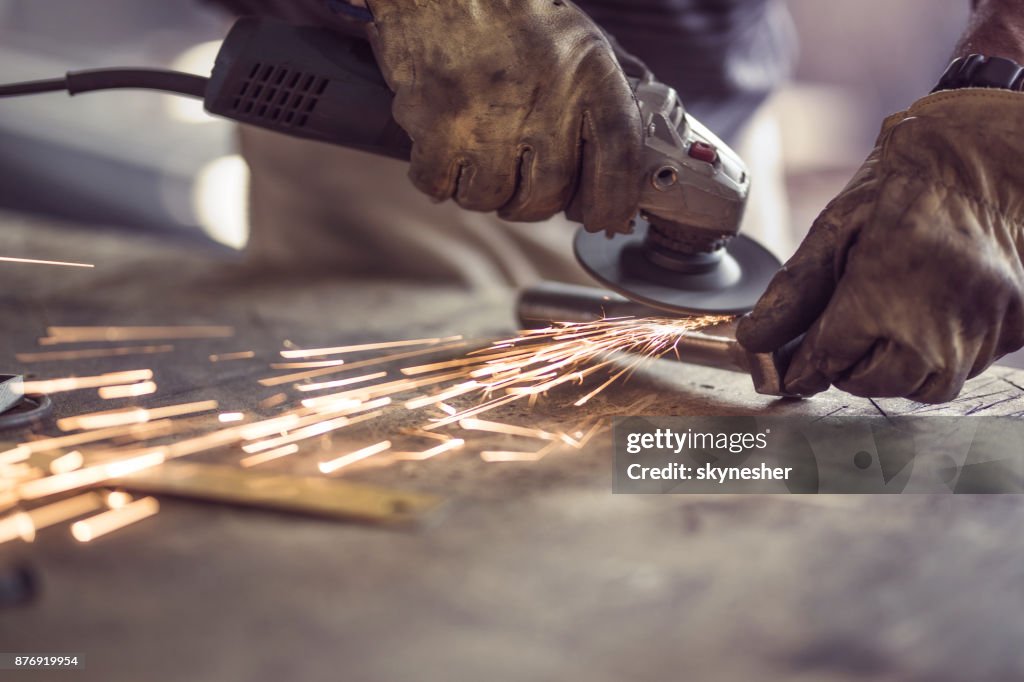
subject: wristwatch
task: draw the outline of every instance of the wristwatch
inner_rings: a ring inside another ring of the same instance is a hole
[[[977,54],[972,54],[965,57],[960,57],[952,61],[932,92],[964,88],[993,88],[1024,91],[1024,67],[1012,60],[1000,57],[994,57]]]

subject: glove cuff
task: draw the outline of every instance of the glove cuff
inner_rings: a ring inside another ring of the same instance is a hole
[[[925,180],[971,200],[1000,216],[1016,240],[1020,225],[1024,220],[1024,164],[1019,163],[1024,151],[1024,93],[986,88],[968,88],[931,94],[920,99],[905,111],[894,114],[885,119],[872,157],[877,161],[876,174],[885,175],[893,174]]]

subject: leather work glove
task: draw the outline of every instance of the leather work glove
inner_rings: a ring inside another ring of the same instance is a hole
[[[806,331],[784,380],[787,390],[807,396],[825,390],[830,384],[855,395],[871,397],[905,397],[930,404],[954,399],[967,379],[980,373],[999,357],[1024,345],[1024,270],[1020,259],[1024,238],[1024,94],[990,89],[965,89],[932,94],[885,120],[874,151],[846,188],[822,212],[794,257],[777,274],[753,312],[739,323],[737,338],[749,351],[773,351]]]
[[[465,209],[498,212],[503,219],[535,222],[565,211],[592,231],[627,232],[636,212],[641,189],[642,122],[638,104],[611,45],[598,26],[569,0],[366,0],[375,20],[367,32],[383,74],[395,94],[393,115],[414,141],[409,176],[416,187],[436,200],[452,198]]]

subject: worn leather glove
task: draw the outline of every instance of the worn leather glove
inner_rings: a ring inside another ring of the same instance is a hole
[[[950,400],[958,394],[966,379],[978,374],[999,357],[1024,345],[1024,270],[1021,263],[1024,203],[1024,94],[1008,91],[973,89],[934,93],[886,120],[874,151],[852,181],[824,210],[794,257],[777,274],[754,311],[739,323],[737,338],[749,351],[772,351],[807,331],[784,378],[787,390],[808,396],[832,385],[859,396],[904,397],[931,404]]]
[[[641,186],[642,123],[636,99],[611,46],[599,27],[568,0],[367,0],[375,21],[368,34],[385,78],[395,92],[394,117],[414,141],[410,176],[415,186],[438,201],[454,198],[465,209],[499,212],[500,217],[517,221],[537,221],[565,211],[592,231],[626,232],[637,209]]]

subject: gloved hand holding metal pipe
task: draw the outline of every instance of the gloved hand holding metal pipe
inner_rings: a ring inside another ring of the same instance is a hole
[[[755,352],[772,351],[800,335],[807,333],[785,377],[786,388],[810,395],[834,385],[857,396],[908,397],[923,402],[945,402],[957,396],[966,380],[980,373],[999,357],[1024,345],[1024,269],[1021,264],[1024,177],[1022,137],[1024,130],[1024,92],[972,89],[938,92],[886,120],[874,151],[848,186],[821,214],[797,253],[776,276],[756,309],[739,323],[738,339]]]
[[[1018,3],[1001,0],[975,0],[971,25],[956,52],[961,56],[951,64],[935,92],[885,120],[875,148],[848,186],[821,213],[796,255],[778,273],[756,309],[738,325],[738,339],[753,352],[770,351],[806,333],[784,380],[787,388],[807,395],[834,385],[857,396],[905,397],[923,402],[941,403],[955,398],[966,380],[1024,344],[1024,272],[1022,262],[1024,207],[1021,134],[1024,130],[1024,71],[1024,16]]]

